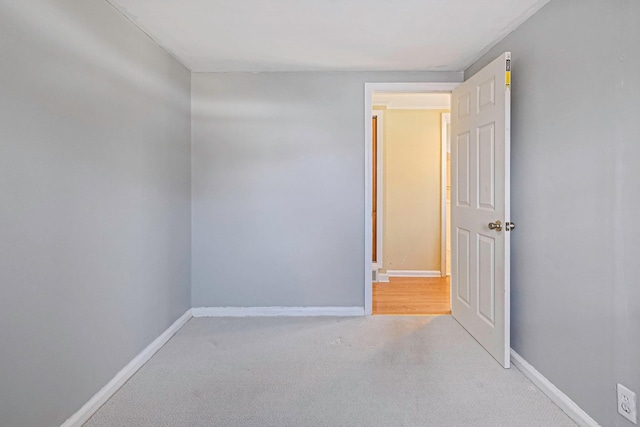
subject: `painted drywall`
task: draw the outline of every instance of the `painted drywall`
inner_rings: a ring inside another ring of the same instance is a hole
[[[448,110],[413,110],[387,109],[384,114],[385,135],[383,161],[384,198],[383,205],[383,227],[384,231],[383,260],[383,270],[417,270],[440,271],[441,257],[441,114]]]
[[[460,81],[461,73],[302,73],[192,73],[192,296],[193,306],[364,306],[364,82]]]
[[[73,414],[133,358],[190,307],[190,73],[103,0],[32,0],[25,2],[1,0],[0,11],[0,237],[0,425],[15,427],[58,426]]]
[[[553,0],[465,72],[467,77],[504,51],[512,51],[512,220],[518,225],[512,236],[512,347],[603,426],[630,426],[629,422],[617,414],[615,385],[619,382],[640,393],[640,303],[638,282],[640,275],[640,230],[636,225],[639,211],[640,163],[640,102],[640,3],[636,0]]]

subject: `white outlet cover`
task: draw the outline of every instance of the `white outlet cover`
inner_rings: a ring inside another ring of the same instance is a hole
[[[617,391],[618,413],[633,423],[637,425],[637,405],[636,394],[621,384],[617,384]]]

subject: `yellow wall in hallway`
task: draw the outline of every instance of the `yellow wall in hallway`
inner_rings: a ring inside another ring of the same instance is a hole
[[[439,271],[441,258],[440,214],[441,168],[440,162],[441,148],[441,114],[449,110],[407,110],[374,108],[384,110],[383,199],[383,270],[424,270]]]

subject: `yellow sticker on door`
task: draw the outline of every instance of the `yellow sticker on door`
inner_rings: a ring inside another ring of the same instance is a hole
[[[506,63],[505,82],[506,86],[510,86],[511,82],[511,69],[510,71],[511,63],[511,59],[509,58],[506,59]]]

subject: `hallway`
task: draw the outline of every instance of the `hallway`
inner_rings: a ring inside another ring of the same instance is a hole
[[[373,283],[373,315],[445,315],[451,313],[450,294],[450,275],[445,278],[432,278],[398,277],[390,278],[388,283]]]

